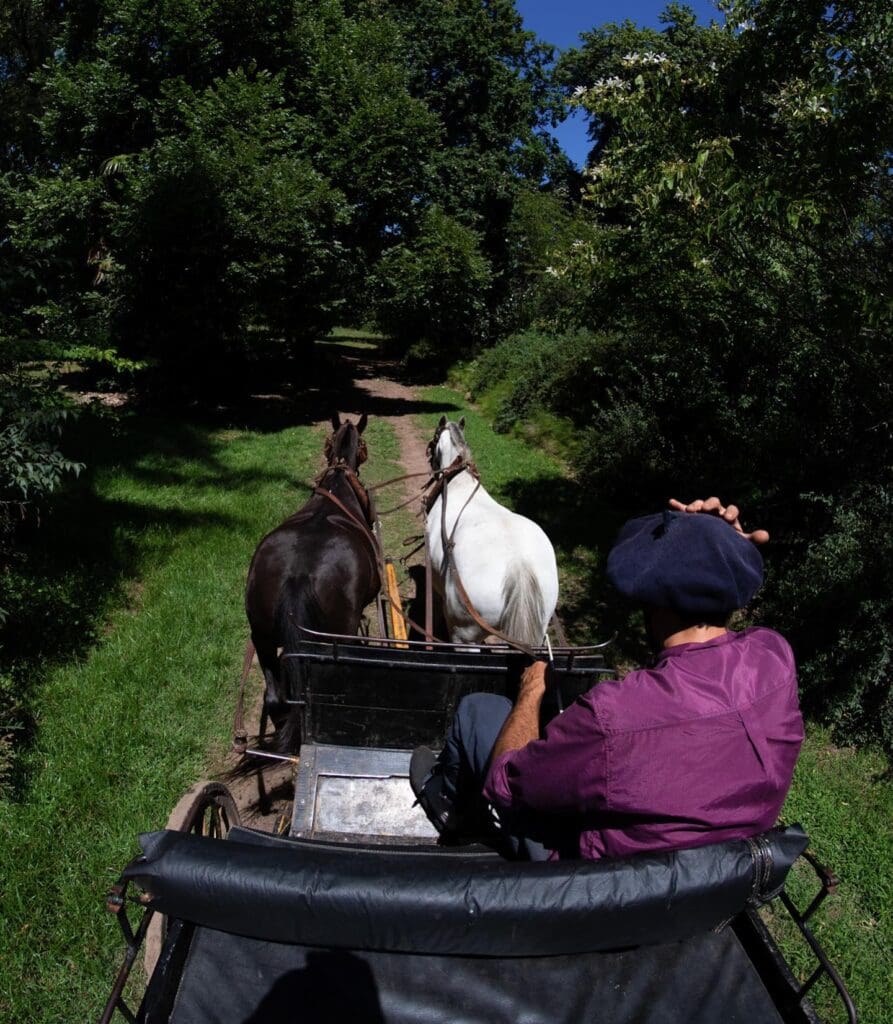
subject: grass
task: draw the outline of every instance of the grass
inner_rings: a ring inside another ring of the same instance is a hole
[[[323,346],[334,344],[344,347],[364,351],[377,351],[384,336],[376,332],[346,328],[334,328],[326,337],[317,341],[317,346]]]
[[[0,802],[0,876],[3,880],[0,944],[0,1018],[33,1022],[96,1019],[123,951],[117,925],[102,909],[104,894],[125,862],[135,853],[138,832],[162,828],[181,794],[221,759],[229,737],[247,628],[242,603],[247,566],[258,539],[308,497],[310,481],[320,469],[324,431],[309,426],[290,429],[224,429],[130,416],[114,431],[107,420],[90,439],[92,478],[69,497],[66,516],[40,540],[58,546],[66,538],[87,538],[88,563],[68,577],[63,605],[87,638],[55,649],[55,664],[32,663],[40,678],[30,687],[34,740],[21,759],[19,799]],[[368,484],[400,475],[398,444],[390,424],[373,418],[366,433],[370,456],[361,476]],[[386,551],[399,546],[406,522],[396,518],[385,526]]]
[[[890,761],[878,750],[835,747],[827,730],[811,722],[783,814],[784,821],[800,821],[810,836],[812,852],[842,880],[837,894],[828,899],[812,923],[816,935],[845,980],[864,1024],[886,1024],[893,995],[891,968],[893,961],[893,787]],[[779,913],[768,913],[769,921],[782,937],[786,954],[801,978],[806,978],[816,964],[807,948]],[[804,863],[798,864],[787,887],[796,904],[803,909],[818,888],[814,874]],[[836,1022],[846,1020],[829,982],[821,982],[811,997],[825,1020]]]
[[[405,471],[400,461],[400,447],[394,428],[383,419],[372,417],[364,435],[370,454],[370,461],[362,467],[361,476],[364,485],[370,486],[401,477]],[[405,573],[399,562],[400,557],[412,550],[411,546],[404,546],[403,540],[422,532],[422,525],[418,516],[418,503],[414,502],[405,508],[391,514],[381,516],[383,553],[394,560],[404,607],[414,588],[405,579]],[[415,480],[411,480],[374,492],[375,505],[380,513],[390,509],[399,504],[409,496],[411,489],[418,485]],[[374,618],[375,613],[367,608],[367,616]]]
[[[108,585],[118,596],[95,645],[80,656],[46,669],[31,693],[35,738],[24,759],[24,780],[18,800],[0,804],[0,875],[3,879],[0,972],[0,1018],[40,1022],[96,1019],[122,951],[115,924],[102,910],[103,896],[115,873],[134,852],[137,832],[163,827],[176,800],[227,742],[247,628],[242,607],[245,571],[258,538],[305,499],[308,481],[319,468],[323,433],[308,427],[259,434],[248,430],[217,432],[210,428],[131,418],[120,435],[96,450],[90,500],[69,508],[65,527],[74,545],[81,529],[89,535],[104,509],[109,558],[128,552],[119,580],[105,570]]]

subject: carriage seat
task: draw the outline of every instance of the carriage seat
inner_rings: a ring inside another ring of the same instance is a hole
[[[776,894],[808,840],[800,825],[775,829],[748,840],[728,841],[688,850],[649,853],[616,860],[525,863],[427,850],[363,847],[274,837],[233,828],[227,841],[171,831],[148,833],[140,838],[143,853],[123,873],[150,895],[149,905],[168,916],[236,935],[304,946],[466,956],[534,956],[570,954],[677,941],[696,933],[719,929],[748,906],[757,905]]]

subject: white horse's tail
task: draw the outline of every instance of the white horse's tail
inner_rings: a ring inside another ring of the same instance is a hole
[[[510,638],[532,646],[540,645],[543,641],[546,624],[545,623],[544,601],[539,581],[528,565],[524,564],[514,563],[506,574],[503,586],[504,611],[499,628]]]

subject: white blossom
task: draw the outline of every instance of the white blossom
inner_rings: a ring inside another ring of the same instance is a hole
[[[584,170],[583,175],[591,179],[595,180],[607,174],[608,168],[603,163],[599,163],[590,166]]]
[[[614,90],[621,90],[629,88],[629,84],[623,79],[617,76],[599,79],[595,82],[593,88],[607,91]]]
[[[628,53],[621,58],[621,63],[625,66],[650,65],[659,65],[665,63],[668,59],[666,54],[647,51],[643,53],[634,52]]]

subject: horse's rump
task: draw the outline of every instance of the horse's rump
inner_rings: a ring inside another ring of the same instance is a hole
[[[274,622],[277,645],[285,652],[297,650],[302,638],[301,626],[320,630],[324,624],[319,599],[310,575],[286,577],[281,587],[276,607]],[[291,713],[286,701],[298,697],[300,693],[300,670],[296,659],[284,658],[280,663],[277,717],[280,723],[275,745],[283,751],[298,749],[300,738],[300,719]]]

